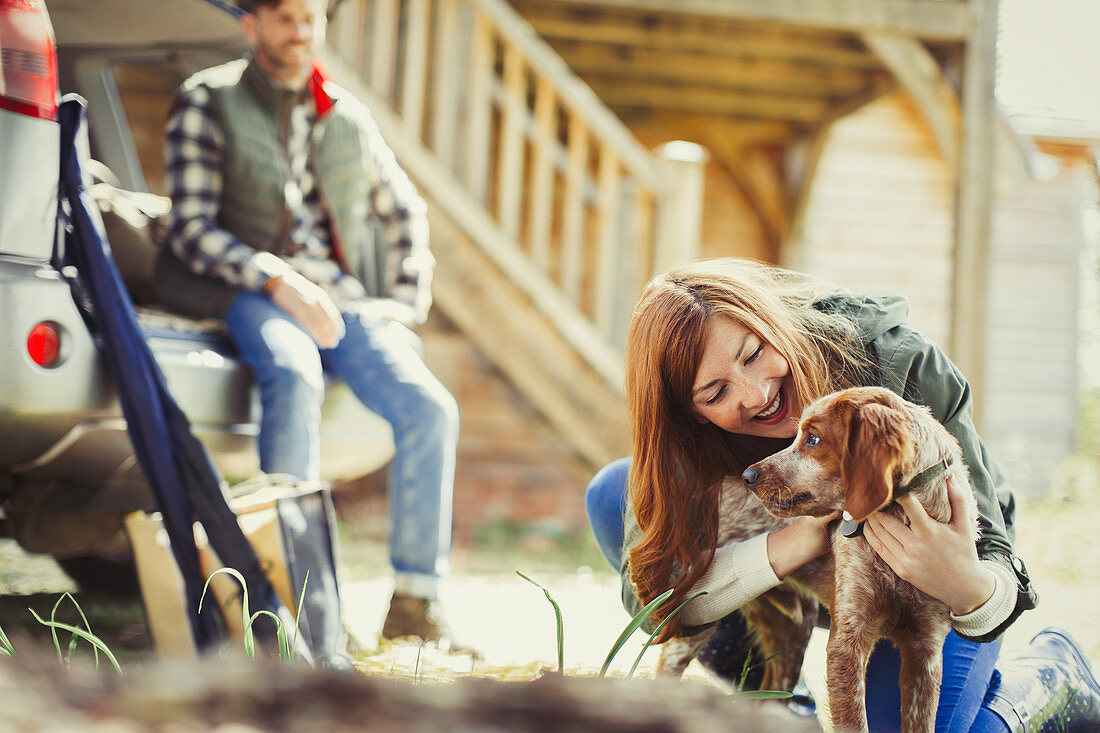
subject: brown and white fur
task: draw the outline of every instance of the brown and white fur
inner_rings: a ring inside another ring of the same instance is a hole
[[[829,557],[820,562],[813,563],[778,586],[742,605],[739,611],[744,617],[760,659],[764,660],[764,675],[760,687],[765,690],[792,691],[799,677],[806,649],[819,615],[818,600],[810,588],[810,576],[817,574],[829,586],[832,577]],[[763,533],[778,530],[794,522],[793,518],[779,518],[769,513],[761,502],[751,494],[740,477],[728,477],[723,483],[719,501],[718,546],[744,541]],[[678,678],[712,638],[714,632],[712,628],[699,634],[671,639],[662,646],[657,668],[657,675]]]
[[[750,467],[745,477],[755,495],[778,517],[819,516],[846,509],[859,522],[878,510],[905,520],[904,510],[894,502],[894,489],[909,484],[916,475],[947,458],[951,464],[945,473],[912,493],[933,520],[949,522],[951,509],[945,483],[949,474],[963,491],[975,518],[977,513],[958,443],[927,409],[904,400],[890,391],[875,387],[861,387],[830,394],[811,404],[803,413],[795,441],[790,447]],[[898,647],[901,657],[902,731],[933,731],[942,673],[942,646],[949,629],[949,607],[899,578],[861,536],[843,537],[838,526],[831,536],[835,574],[831,597],[825,595],[832,616],[826,659],[829,705],[835,731],[867,731],[865,700],[865,667],[874,644],[886,636]]]

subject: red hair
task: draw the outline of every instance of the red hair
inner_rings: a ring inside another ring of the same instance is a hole
[[[745,260],[723,259],[693,263],[652,279],[635,307],[628,336],[625,387],[632,428],[633,458],[630,477],[630,500],[642,538],[628,551],[631,579],[640,600],[645,604],[672,586],[674,593],[655,616],[661,619],[677,606],[711,565],[717,544],[719,493],[723,476],[740,474],[745,467],[773,452],[769,440],[728,433],[710,424],[700,424],[690,409],[695,378],[705,345],[708,321],[718,315],[733,318],[775,348],[789,364],[795,389],[794,415],[813,399],[853,380],[864,364],[855,347],[854,328],[850,322],[812,307],[820,291],[806,277]],[[665,627],[661,641],[681,632],[676,618]]]

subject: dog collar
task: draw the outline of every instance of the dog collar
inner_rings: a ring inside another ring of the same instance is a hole
[[[926,486],[946,473],[951,463],[950,457],[946,457],[939,462],[917,474],[909,483],[895,489],[893,493],[893,500]],[[861,536],[863,532],[863,522],[856,522],[850,513],[844,511],[840,531],[843,536],[848,538]]]

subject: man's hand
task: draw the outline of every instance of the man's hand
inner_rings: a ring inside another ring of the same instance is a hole
[[[974,611],[991,597],[995,588],[995,579],[992,573],[980,564],[972,533],[974,517],[960,490],[955,487],[952,477],[947,478],[947,489],[951,507],[951,520],[945,524],[932,519],[915,497],[909,494],[898,499],[909,520],[908,525],[896,517],[877,512],[869,517],[864,528],[864,534],[872,548],[900,577],[931,596],[947,604],[956,616]]]
[[[296,272],[291,271],[271,281],[268,291],[270,299],[295,320],[314,340],[321,348],[330,349],[335,347],[345,334],[344,322],[339,310],[325,291]]]

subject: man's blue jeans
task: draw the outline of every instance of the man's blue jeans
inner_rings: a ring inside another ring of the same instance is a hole
[[[452,498],[459,419],[458,404],[433,374],[413,346],[415,336],[396,322],[367,320],[356,313],[343,314],[347,334],[334,349],[320,349],[299,325],[264,295],[243,291],[234,299],[224,319],[244,361],[253,369],[262,408],[259,442],[260,468],[266,473],[289,474],[308,481],[320,477],[320,449],[319,430],[326,372],[344,381],[363,404],[389,422],[394,432],[395,454],[391,467],[389,503],[391,521],[389,547],[399,591],[422,597],[434,597],[439,576],[447,571],[451,540]]]

